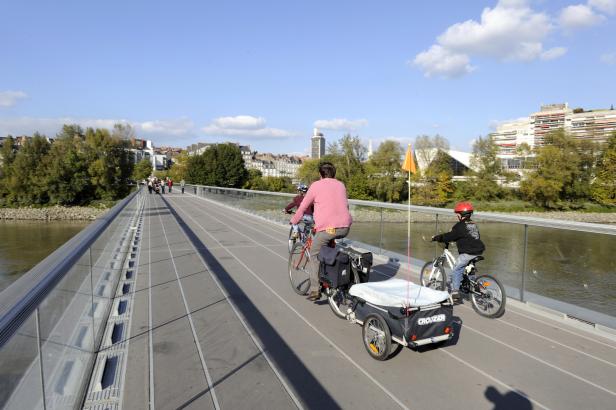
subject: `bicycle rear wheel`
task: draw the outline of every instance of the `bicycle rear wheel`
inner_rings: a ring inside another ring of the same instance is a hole
[[[505,290],[501,283],[495,278],[490,275],[481,275],[475,279],[475,283],[471,293],[471,299],[473,308],[479,315],[490,318],[496,318],[502,316],[504,313],[506,301],[506,297]]]
[[[435,267],[433,261],[428,261],[422,268],[420,274],[420,283],[424,286],[437,290],[443,291],[446,287],[446,275],[443,268],[440,266]]]
[[[336,289],[330,289],[330,292],[328,296],[328,301],[331,309],[334,314],[339,318],[346,319],[347,310],[350,306],[352,302],[348,297],[348,289],[342,289],[338,288]],[[355,273],[351,272],[352,278],[350,286],[360,283],[359,277]]]
[[[300,295],[307,295],[310,285],[309,269],[311,268],[310,261],[310,256],[308,252],[304,251],[302,243],[295,243],[289,256],[288,269],[291,286],[296,293]]]

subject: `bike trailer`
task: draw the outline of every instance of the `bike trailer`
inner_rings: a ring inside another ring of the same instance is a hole
[[[453,337],[453,301],[448,293],[417,285],[401,279],[393,278],[385,281],[356,284],[350,288],[349,293],[354,299],[353,307],[347,318],[364,326],[367,317],[380,317],[388,327],[389,332],[380,329],[383,334],[389,333],[393,341],[404,346],[416,347],[423,345],[445,341]]]

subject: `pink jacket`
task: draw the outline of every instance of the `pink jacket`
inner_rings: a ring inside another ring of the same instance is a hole
[[[314,212],[315,228],[317,232],[326,230],[328,228],[339,228],[350,227],[352,223],[352,218],[349,212],[346,189],[343,183],[334,178],[325,178],[311,184],[309,189],[295,214],[291,219],[291,224],[297,224],[300,220],[307,208],[314,203]]]

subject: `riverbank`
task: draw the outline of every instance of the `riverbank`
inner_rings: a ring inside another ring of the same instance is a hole
[[[513,212],[508,214],[526,217],[532,217],[550,219],[556,219],[569,221],[604,224],[616,224],[616,212],[609,213],[605,212],[600,212],[592,213],[571,211],[569,212],[558,212],[555,211],[551,212]]]
[[[0,220],[25,220],[54,221],[59,220],[70,221],[93,220],[107,212],[108,208],[84,207],[72,207],[53,206],[37,208],[32,207],[14,208],[0,208]]]

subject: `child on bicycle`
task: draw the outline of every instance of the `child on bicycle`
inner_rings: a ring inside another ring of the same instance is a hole
[[[308,190],[308,186],[301,184],[297,186],[298,194],[293,198],[292,202],[287,205],[283,210],[288,214],[293,213],[290,211],[294,208],[299,208],[300,204],[304,198],[305,194]],[[313,224],[313,203],[305,211],[302,219],[305,224]],[[299,235],[299,224],[292,224],[292,237],[296,239]]]
[[[452,296],[458,296],[464,269],[470,260],[484,252],[485,246],[481,240],[478,226],[470,219],[474,210],[473,205],[469,202],[461,202],[455,205],[454,211],[458,217],[458,221],[452,228],[450,232],[443,234],[433,236],[431,241],[444,242],[455,242],[458,249],[459,256],[452,272],[452,280],[450,289]]]

